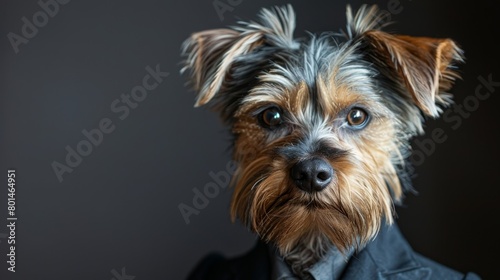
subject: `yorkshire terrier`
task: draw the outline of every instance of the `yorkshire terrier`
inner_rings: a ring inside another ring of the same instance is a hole
[[[189,80],[197,95],[195,107],[207,104],[216,111],[230,128],[233,138],[233,158],[239,165],[232,179],[234,190],[230,210],[233,221],[238,219],[260,237],[257,246],[248,254],[232,259],[213,254],[202,260],[190,275],[190,279],[455,279],[478,279],[475,273],[464,274],[420,255],[412,250],[393,222],[394,206],[401,202],[405,193],[412,190],[408,169],[409,139],[423,132],[422,122],[428,117],[437,118],[445,107],[451,103],[450,89],[457,78],[456,64],[463,61],[463,52],[453,40],[390,34],[382,31],[384,15],[374,6],[362,6],[355,15],[347,6],[347,28],[339,33],[329,32],[294,40],[295,15],[291,6],[261,10],[258,21],[242,22],[232,28],[207,30],[193,34],[183,45],[184,66],[181,72],[189,72]]]

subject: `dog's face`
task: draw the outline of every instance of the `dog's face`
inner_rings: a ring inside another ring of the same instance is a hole
[[[233,218],[238,217],[262,238],[275,244],[285,255],[298,245],[317,241],[330,243],[342,250],[355,246],[361,246],[375,236],[380,226],[385,222],[392,223],[393,203],[401,200],[405,190],[409,188],[404,160],[408,155],[408,139],[422,131],[423,116],[438,117],[441,105],[446,105],[451,99],[443,92],[449,89],[457,75],[451,70],[453,61],[461,61],[461,52],[451,40],[392,35],[376,29],[380,19],[375,8],[362,7],[354,17],[348,8],[348,25],[343,43],[330,33],[312,37],[307,40],[297,41],[292,38],[295,18],[291,7],[263,11],[259,22],[243,23],[237,28],[210,30],[196,33],[184,44],[184,52],[187,57],[184,70],[190,70],[192,83],[198,92],[197,105],[211,104],[231,128],[234,139],[233,157],[240,165],[233,179],[234,191],[231,208]]]

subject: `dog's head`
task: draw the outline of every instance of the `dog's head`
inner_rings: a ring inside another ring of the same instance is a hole
[[[292,7],[288,7],[262,10],[258,22],[241,22],[234,28],[208,30],[193,34],[184,44],[183,51],[186,58],[183,70],[189,72],[192,85],[197,92],[196,106],[208,104],[220,113],[222,119],[230,126],[234,139],[233,157],[240,165],[233,179],[234,191],[231,208],[232,218],[239,218],[262,238],[275,243],[284,255],[299,244],[319,240],[326,240],[341,250],[361,246],[375,236],[383,222],[392,223],[393,205],[402,199],[404,191],[409,188],[405,171],[405,160],[409,152],[408,139],[422,131],[422,122],[425,117],[436,117],[451,100],[447,92],[458,75],[453,70],[453,64],[462,60],[462,52],[452,40],[394,35],[380,30],[381,17],[375,6],[369,7],[364,6],[354,15],[347,8],[347,28],[343,34],[326,33],[299,40],[294,39],[295,16]]]

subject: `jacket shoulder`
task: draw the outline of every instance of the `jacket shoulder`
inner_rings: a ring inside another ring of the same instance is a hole
[[[443,265],[437,262],[419,254],[420,253],[414,253],[414,258],[423,266],[428,268],[432,271],[432,275],[437,279],[453,279],[462,280],[460,279],[467,280],[479,280],[481,279],[477,274],[470,272],[464,274],[449,267]]]
[[[372,271],[378,271],[379,279],[423,279],[476,280],[481,278],[473,273],[463,273],[433,260],[414,251],[402,234],[396,225],[382,227],[379,235],[365,249],[361,251],[358,260],[363,260],[360,262],[354,262],[352,267],[357,269],[350,269],[359,276],[359,268],[363,267],[365,271],[369,271],[365,268],[371,267]]]

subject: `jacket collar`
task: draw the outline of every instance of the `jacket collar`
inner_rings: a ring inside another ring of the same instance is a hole
[[[426,279],[430,276],[431,272],[430,268],[420,265],[414,257],[412,249],[400,232],[396,225],[386,225],[381,228],[379,233],[376,238],[357,254],[353,255],[346,269],[343,274],[342,279]]]
[[[381,228],[376,238],[358,253],[353,254],[340,278],[345,279],[427,279],[431,276],[431,269],[422,265],[414,258],[414,254],[411,247],[404,238],[396,225],[386,225]],[[233,279],[244,280],[265,279],[269,279],[272,270],[271,263],[271,259],[268,253],[268,245],[259,240],[253,250],[242,256],[231,261]]]

